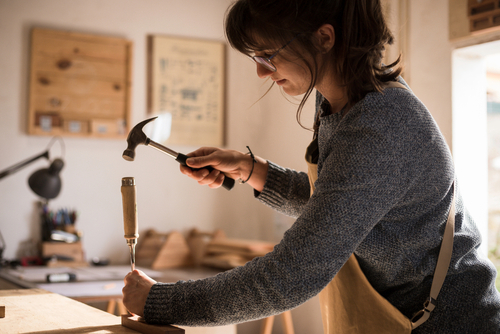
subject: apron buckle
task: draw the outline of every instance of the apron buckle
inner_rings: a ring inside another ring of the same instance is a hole
[[[432,312],[436,306],[436,300],[433,298],[429,296],[424,304],[424,310],[427,312]]]
[[[434,309],[436,306],[436,299],[433,298],[429,296],[423,305],[424,307],[425,308],[419,311],[412,317],[411,321],[412,325],[412,329],[414,329],[419,326],[429,318],[430,314]]]

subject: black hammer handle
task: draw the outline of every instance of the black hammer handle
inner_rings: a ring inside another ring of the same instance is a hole
[[[179,162],[179,163],[192,169],[193,170],[197,170],[206,169],[210,172],[214,170],[215,169],[210,166],[208,166],[200,168],[195,168],[189,167],[186,163],[186,159],[190,158],[188,156],[181,153],[178,153],[176,158],[175,160]],[[228,190],[230,190],[234,187],[235,181],[235,180],[225,175],[222,187]]]
[[[148,145],[168,155],[173,158],[181,164],[190,168],[186,163],[186,161],[189,157],[181,153],[175,151],[156,142],[148,138],[147,138],[144,145],[148,146]],[[225,176],[224,180],[222,185],[224,189],[230,190],[234,187],[235,181],[231,177]],[[206,166],[201,168],[195,169],[197,168],[191,168],[194,170],[206,169],[211,172],[215,169],[209,166]]]

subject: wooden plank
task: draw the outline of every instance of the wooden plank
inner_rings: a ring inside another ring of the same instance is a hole
[[[129,315],[122,315],[121,317],[123,326],[133,329],[141,333],[146,334],[166,334],[170,333],[179,334],[186,333],[183,329],[176,327],[168,325],[154,325],[148,324],[140,317],[136,315],[133,316]]]
[[[154,230],[148,230],[139,242],[136,253],[136,263],[140,266],[150,267],[155,270],[173,268],[184,267],[193,265],[193,261],[188,243],[183,235],[177,231],[173,231],[167,234],[159,233]]]
[[[151,229],[145,232],[141,238],[139,238],[138,244],[136,250],[136,262],[137,266],[145,267],[149,268],[153,263],[157,255],[160,250],[166,239],[167,234],[163,235],[158,233],[155,230]]]
[[[201,263],[202,265],[206,266],[225,270],[234,268],[239,266],[243,266],[246,263],[251,260],[251,258],[243,256],[237,254],[227,253],[223,253],[225,254],[206,255],[202,258]]]
[[[32,35],[35,39],[33,45],[36,51],[44,54],[62,56],[76,55],[80,57],[121,61],[126,61],[126,48],[128,41],[124,39],[114,38],[110,38],[94,35],[87,35],[83,34],[41,29],[35,28]]]
[[[6,316],[1,321],[1,333],[21,333],[34,332],[39,333],[45,331],[64,331],[64,333],[95,333],[100,331],[103,333],[138,333],[132,329],[121,326],[120,318],[84,304],[70,299],[66,297],[39,289],[25,289],[21,290],[0,290],[0,299],[5,306],[6,310]]]
[[[17,289],[21,288],[20,287],[20,286],[9,281],[5,279],[0,277],[0,290]]]
[[[125,106],[125,102],[123,99],[115,97],[101,97],[83,96],[67,95],[63,94],[59,95],[43,94],[35,96],[34,103],[34,108],[38,114],[38,112],[56,112],[66,119],[74,119],[87,120],[90,118],[122,118]]]
[[[45,72],[62,73],[66,75],[77,76],[92,77],[125,80],[127,74],[125,61],[112,61],[99,59],[97,60],[90,59],[90,60],[75,56],[58,56],[48,55],[41,53],[32,55],[36,58],[34,62],[36,68],[43,68]]]
[[[176,231],[172,231],[172,232],[168,234],[165,241],[152,264],[152,269],[162,269],[182,267],[191,266],[193,263],[192,258],[190,254],[190,250],[186,240],[182,234]]]
[[[268,253],[273,250],[274,244],[268,242],[255,240],[236,239],[224,238],[212,240],[207,246],[207,253],[230,253],[248,256],[251,257],[262,256]]]
[[[93,97],[107,97],[124,98],[125,94],[125,81],[121,80],[109,80],[97,78],[92,78],[65,76],[52,73],[39,71],[34,78],[33,93],[35,94],[50,95],[52,94],[57,96],[66,94],[71,95]]]
[[[78,32],[66,30],[56,30],[36,27],[33,29],[33,33],[39,33],[42,35],[50,35],[56,38],[76,40],[97,42],[99,43],[113,45],[113,44],[120,45],[129,41],[126,39],[115,36],[111,36],[94,34],[89,34]]]

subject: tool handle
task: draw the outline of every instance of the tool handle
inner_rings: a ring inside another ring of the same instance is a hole
[[[228,190],[230,190],[234,187],[235,181],[235,180],[225,175],[222,187]],[[181,164],[185,166],[187,166],[186,161],[189,157],[181,153],[178,153],[176,160],[177,161]],[[206,167],[198,168],[193,168],[189,167],[193,170],[197,170],[206,169],[210,172],[214,170],[214,168],[210,166],[204,166]]]
[[[122,184],[121,188],[123,208],[124,228],[125,235],[124,236],[127,241],[131,239],[135,240],[139,237],[138,230],[138,220],[136,198],[136,190],[135,181],[133,177],[123,177],[122,180]]]

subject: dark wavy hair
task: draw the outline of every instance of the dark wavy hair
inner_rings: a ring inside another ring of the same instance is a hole
[[[303,59],[311,75],[311,82],[297,110],[297,119],[300,124],[300,113],[307,99],[312,92],[322,70],[314,59],[321,51],[312,34],[325,24],[333,25],[335,32],[335,43],[331,52],[331,61],[329,65],[336,73],[347,92],[348,107],[352,106],[363,98],[368,92],[382,91],[384,82],[395,81],[402,71],[399,58],[390,65],[381,64],[386,44],[393,44],[394,38],[387,26],[383,16],[380,0],[237,0],[227,11],[225,21],[225,31],[228,41],[232,47],[246,55],[251,55],[256,51],[277,49],[293,39],[295,40],[286,47],[288,55],[293,54],[295,59]],[[287,57],[283,52],[278,57]]]

